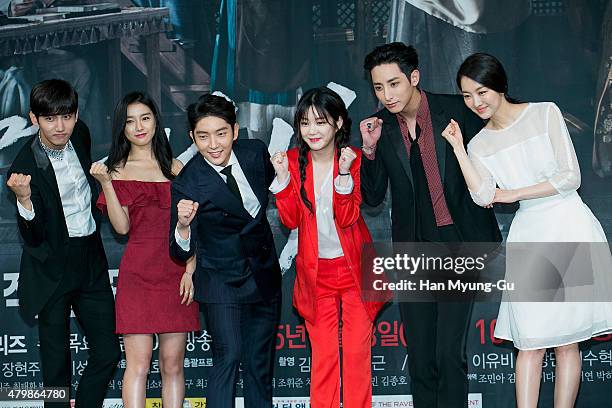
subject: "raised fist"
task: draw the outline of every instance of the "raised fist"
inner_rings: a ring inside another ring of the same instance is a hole
[[[461,131],[459,126],[457,122],[452,118],[450,122],[447,127],[443,130],[442,135],[451,145],[455,150],[459,148],[463,148],[463,139]]]
[[[31,175],[26,175],[19,173],[13,173],[7,181],[7,185],[14,193],[17,199],[21,202],[26,201],[30,198],[31,194],[30,182],[31,180]]]
[[[361,135],[362,135],[363,147],[367,149],[374,149],[381,135],[383,120],[375,117],[370,117],[361,121],[359,126]]]
[[[278,180],[282,182],[288,177],[288,160],[286,152],[277,152],[270,159],[275,170]]]
[[[188,227],[191,223],[197,212],[198,206],[200,205],[196,202],[190,200],[182,199],[177,203],[177,207],[178,221],[179,225],[183,227]]]
[[[91,166],[90,170],[90,174],[97,180],[102,184],[109,183],[112,181],[111,175],[109,174],[107,166],[103,163],[99,162],[94,162]]]
[[[341,151],[338,167],[339,173],[343,173],[345,174],[350,172],[350,168],[353,162],[357,156],[353,149],[349,147],[344,147]]]

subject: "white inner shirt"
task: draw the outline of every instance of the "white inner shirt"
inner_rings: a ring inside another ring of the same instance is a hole
[[[70,237],[81,237],[90,235],[94,233],[96,229],[95,221],[91,212],[91,191],[84,172],[77,155],[70,141],[64,149],[63,159],[55,158],[48,156],[54,171],[57,183],[68,233]],[[31,221],[35,215],[35,210],[33,206],[30,212],[17,202],[19,214],[26,220]]]

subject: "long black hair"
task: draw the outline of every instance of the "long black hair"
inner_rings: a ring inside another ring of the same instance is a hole
[[[297,139],[297,145],[299,153],[298,159],[301,183],[300,192],[301,198],[308,209],[313,212],[312,203],[308,200],[304,184],[306,177],[306,169],[308,161],[307,155],[310,150],[308,144],[304,141],[300,131],[300,123],[302,119],[306,118],[310,109],[313,109],[319,117],[324,117],[329,124],[335,128],[337,120],[342,118],[342,125],[340,129],[337,129],[334,139],[337,157],[340,157],[341,149],[349,145],[351,125],[351,120],[348,115],[347,109],[341,97],[334,91],[326,87],[320,87],[311,89],[305,92],[298,102],[294,119],[294,128]]]
[[[456,80],[457,85],[461,90],[461,80],[464,76],[489,88],[499,93],[503,93],[507,101],[514,104],[521,102],[514,98],[508,97],[508,79],[505,71],[500,61],[495,57],[486,53],[476,53],[469,56],[461,65],[457,73]]]
[[[125,128],[127,117],[127,110],[129,105],[136,103],[141,103],[147,106],[152,112],[155,119],[155,132],[152,141],[152,151],[164,176],[171,181],[175,176],[172,172],[172,164],[173,156],[170,144],[165,134],[161,121],[159,110],[156,104],[150,96],[140,91],[136,91],[125,95],[115,108],[112,129],[112,139],[110,151],[106,164],[111,173],[117,171],[117,167],[124,166],[128,157],[131,147],[130,143],[125,136]]]

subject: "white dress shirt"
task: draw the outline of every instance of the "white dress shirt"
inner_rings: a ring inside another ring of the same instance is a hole
[[[95,221],[91,212],[91,191],[83,169],[76,153],[70,141],[64,148],[63,158],[59,159],[48,155],[50,161],[54,171],[60,195],[65,220],[68,231],[69,237],[81,237],[90,235],[94,233],[96,229]],[[17,201],[18,212],[25,220],[30,221],[35,217],[35,209],[32,205],[32,211],[26,209]]]
[[[227,182],[227,177],[223,174],[221,172],[224,168],[231,165],[231,173],[234,177],[238,186],[244,207],[253,218],[257,216],[261,208],[261,205],[250,185],[233,151],[232,151],[228,162],[226,166],[219,166],[212,163],[204,158],[205,161],[217,172],[224,182]],[[175,228],[175,239],[178,245],[185,251],[189,251],[190,241],[190,232],[187,239],[182,238]]]
[[[330,168],[329,172],[322,184],[319,195],[315,191],[315,206],[317,225],[318,251],[318,258],[331,259],[345,255],[342,249],[334,220],[333,209],[333,192],[331,183],[333,168]],[[353,192],[354,183],[350,173],[348,176],[348,182],[346,186],[340,185],[340,175],[334,179],[333,188],[339,194],[349,194]],[[275,178],[269,189],[272,193],[277,194],[289,185],[290,179],[290,174],[282,183]]]

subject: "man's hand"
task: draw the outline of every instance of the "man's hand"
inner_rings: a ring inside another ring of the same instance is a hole
[[[31,186],[30,188],[31,175],[26,175],[19,173],[13,173],[7,181],[7,185],[14,193],[17,199],[22,206],[27,209],[31,211],[32,210],[32,206],[30,198],[31,196]]]
[[[362,137],[364,153],[369,154],[375,149],[377,143],[381,136],[383,120],[375,117],[370,117],[361,121],[359,127]]]
[[[179,232],[189,227],[191,223],[197,212],[199,204],[196,202],[190,200],[182,199],[177,204],[178,224]]]

